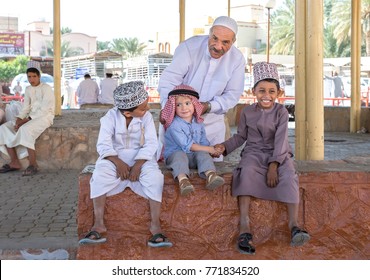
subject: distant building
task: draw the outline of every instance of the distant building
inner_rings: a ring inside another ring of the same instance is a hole
[[[52,45],[53,39],[53,34],[50,33],[50,22],[42,20],[32,22],[27,25],[27,30],[19,31],[18,28],[18,17],[10,17],[0,16],[0,57],[15,57],[16,55],[23,54],[27,56],[38,57],[47,57],[47,49],[49,45]],[[81,52],[83,54],[93,53],[97,51],[97,38],[83,33],[72,33],[61,34],[61,41],[69,44],[69,48],[78,48]],[[10,34],[6,39],[10,38],[11,35],[17,35],[22,34],[23,46],[15,48],[11,43],[7,44],[4,44],[4,34]],[[1,38],[3,38],[3,43],[1,43]]]

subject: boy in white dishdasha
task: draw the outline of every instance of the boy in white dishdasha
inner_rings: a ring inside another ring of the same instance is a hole
[[[79,241],[80,244],[90,244],[106,242],[106,237],[102,237],[107,231],[104,221],[104,210],[106,202],[106,197],[120,193],[128,187],[137,194],[149,200],[151,221],[149,229],[152,235],[148,242],[148,246],[155,247],[169,247],[173,245],[163,233],[160,224],[160,214],[164,177],[156,161],[156,153],[158,141],[154,122],[148,106],[148,94],[144,88],[144,83],[140,81],[134,81],[119,85],[114,91],[114,97],[115,107],[109,110],[105,116],[101,118],[101,125],[97,145],[99,156],[90,183],[90,196],[93,200],[94,208],[94,223],[91,229],[84,238]]]

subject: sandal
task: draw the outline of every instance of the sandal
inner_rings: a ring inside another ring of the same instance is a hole
[[[107,239],[100,234],[99,232],[92,230],[88,232],[79,242],[80,245],[87,244],[95,244],[102,243],[106,242]]]
[[[31,165],[29,166],[23,171],[22,176],[30,176],[34,175],[38,173],[38,168],[34,166]]]
[[[301,246],[303,245],[310,240],[310,236],[307,231],[303,230],[296,226],[294,226],[291,230],[291,241],[290,245],[295,247],[296,246]]]
[[[11,167],[9,164],[4,164],[0,169],[0,173],[5,173],[14,171],[18,171],[20,169],[18,168]]]
[[[254,255],[255,253],[255,247],[249,243],[252,241],[253,235],[249,233],[243,233],[239,235],[237,243],[238,249],[240,253],[245,254]]]
[[[157,248],[160,247],[172,247],[173,244],[168,239],[165,235],[161,233],[157,233],[157,234],[152,235],[148,242],[148,246]]]

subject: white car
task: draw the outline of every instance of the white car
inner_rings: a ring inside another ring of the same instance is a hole
[[[10,92],[12,94],[14,94],[13,88],[16,86],[18,81],[20,82],[20,86],[22,87],[22,94],[26,93],[25,92],[26,87],[30,85],[27,78],[27,74],[19,74],[11,81]],[[41,82],[45,83],[49,85],[54,89],[54,80],[53,76],[50,75],[45,73],[42,73],[41,76]]]

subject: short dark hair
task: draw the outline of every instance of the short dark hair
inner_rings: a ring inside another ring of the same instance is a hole
[[[258,84],[262,81],[265,81],[275,83],[277,87],[277,90],[280,90],[280,86],[279,81],[278,81],[274,79],[266,78],[268,79],[264,79],[259,81],[254,85],[253,89],[255,89]]]
[[[33,67],[27,69],[26,73],[27,75],[30,71],[32,73],[36,73],[38,77],[39,76],[40,77],[41,76],[40,71],[36,68],[31,68]]]
[[[136,107],[125,109],[119,109],[121,113],[122,111],[122,113],[127,111],[129,112],[132,112],[138,108],[138,106],[134,106]]]
[[[86,73],[84,76],[84,78],[91,78],[90,74]]]

